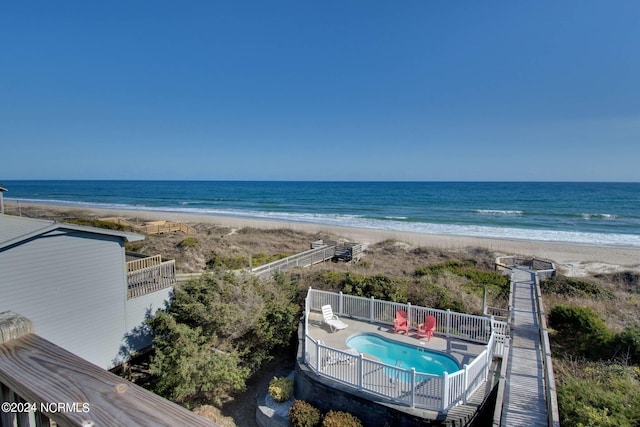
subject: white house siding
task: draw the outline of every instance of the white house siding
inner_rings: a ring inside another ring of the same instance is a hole
[[[126,288],[125,256],[121,237],[58,229],[48,233],[0,250],[0,312],[8,310],[20,313],[33,321],[37,334],[103,368],[111,368],[119,358],[118,354],[126,326],[125,322]]]
[[[127,334],[123,340],[123,348],[129,352],[141,349],[152,345],[152,337],[148,328],[144,327],[144,321],[149,315],[153,315],[159,309],[163,309],[167,306],[174,288],[167,288],[158,291],[128,300],[126,304],[126,326]]]

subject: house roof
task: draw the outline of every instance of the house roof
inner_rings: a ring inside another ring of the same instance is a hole
[[[0,248],[40,235],[59,229],[73,230],[87,233],[114,236],[120,237],[128,241],[139,241],[146,238],[141,234],[83,226],[48,220],[35,219],[10,215],[0,214]]]

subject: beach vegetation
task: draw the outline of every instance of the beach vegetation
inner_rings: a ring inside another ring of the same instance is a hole
[[[133,228],[129,226],[108,221],[103,221],[98,219],[90,218],[69,218],[64,221],[71,224],[72,224],[97,228],[104,229],[120,231],[133,232]]]
[[[362,427],[362,423],[357,417],[350,413],[342,411],[330,410],[324,417],[322,423],[322,427]]]
[[[290,408],[288,413],[289,425],[292,427],[320,427],[322,420],[322,414],[319,409],[307,401],[301,400],[295,400]]]
[[[147,321],[154,335],[153,356],[150,366],[153,376],[152,387],[155,392],[174,401],[189,406],[201,402],[212,402],[219,405],[244,388],[247,379],[279,351],[290,349],[300,309],[296,303],[296,286],[285,275],[277,275],[267,280],[258,280],[252,277],[236,275],[224,270],[217,270],[191,280],[175,291],[171,303],[165,311],[161,311]]]
[[[443,310],[450,310],[459,312],[463,312],[467,311],[461,295],[446,287],[425,279],[420,282],[418,286],[413,286],[410,291],[409,296],[410,301],[416,305]]]
[[[359,274],[345,273],[342,284],[342,292],[351,295],[366,297],[368,298],[373,297],[377,299],[394,302],[407,302],[407,297],[408,281],[403,278],[394,278],[384,275],[379,274],[370,276]]]
[[[155,374],[153,386],[155,392],[175,402],[190,406],[190,402],[209,401],[219,404],[232,393],[243,390],[245,382],[249,375],[249,369],[241,366],[238,352],[231,348],[220,350],[210,338],[204,335],[201,328],[193,328],[178,322],[168,313],[160,312],[150,322],[150,326],[154,332],[154,358],[150,365],[151,372]]]
[[[620,271],[622,272],[594,274],[594,278],[605,281],[607,283],[609,283],[623,291],[636,294],[640,293],[640,273],[635,271]]]
[[[593,298],[606,299],[613,299],[615,294],[602,286],[580,279],[558,275],[541,280],[540,286],[543,293],[560,295],[567,297]]]
[[[618,334],[616,334],[613,340],[613,357],[624,362],[626,364],[640,365],[640,326],[636,325],[628,326]]]
[[[185,237],[178,245],[178,247],[182,249],[190,249],[195,248],[198,243],[198,240],[194,237]]]
[[[482,295],[484,289],[494,293],[506,296],[509,293],[510,281],[509,277],[497,272],[485,270],[480,268],[472,261],[450,260],[445,262],[427,266],[423,266],[416,268],[414,275],[421,277],[430,277],[434,282],[447,274],[452,274],[459,277],[467,279],[465,286],[469,291]]]
[[[561,425],[573,427],[586,426],[635,426],[640,424],[640,369],[636,366],[627,366],[617,363],[589,361],[571,358],[554,361],[554,369],[558,374],[557,394],[561,421]]]
[[[286,258],[291,255],[289,254],[280,253],[272,254],[258,253],[251,256],[251,264],[253,268],[263,265]]]
[[[613,335],[606,326],[604,320],[590,308],[586,307],[562,305],[557,305],[552,308],[549,314],[549,326],[556,331],[559,344],[566,348],[570,348],[576,355],[592,358],[598,358],[606,355],[607,351],[602,350],[610,345]]]
[[[292,396],[294,387],[294,383],[292,379],[285,377],[274,377],[270,382],[268,388],[268,392],[271,397],[277,402],[284,402],[288,400]]]
[[[640,338],[640,326],[631,325],[616,333],[606,327],[604,320],[588,307],[557,305],[549,312],[549,326],[553,328],[552,339],[554,357],[554,368],[557,380],[559,409],[562,425],[573,426],[634,426],[640,424]]]
[[[389,301],[406,303],[446,310],[447,309],[460,312],[480,312],[482,295],[485,287],[490,291],[496,306],[505,303],[509,289],[509,278],[493,271],[486,270],[469,261],[452,259],[426,266],[414,267],[409,271],[395,271],[396,274],[365,274],[366,269],[360,268],[356,271],[339,271],[332,269],[305,275],[302,281],[310,287],[366,297],[372,297]],[[386,257],[393,257],[393,249],[386,248]],[[423,253],[419,253],[415,256],[425,257]],[[382,247],[376,251],[383,251]]]
[[[214,252],[210,256],[206,263],[206,267],[210,270],[221,269],[237,270],[249,267],[249,257],[242,255],[222,255]]]

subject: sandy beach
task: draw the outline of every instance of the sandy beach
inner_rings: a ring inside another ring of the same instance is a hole
[[[289,229],[309,233],[324,232],[350,241],[362,243],[366,246],[387,240],[396,240],[410,245],[449,250],[463,249],[472,247],[485,248],[499,255],[519,255],[544,259],[553,261],[561,272],[570,276],[581,276],[590,273],[604,273],[627,270],[640,271],[640,248],[608,247],[522,240],[513,240],[403,232],[391,230],[385,230],[331,226],[309,223],[277,221],[244,218],[155,211],[106,209],[66,206],[50,204],[21,203],[19,207],[38,209],[45,211],[77,212],[78,216],[138,218],[142,220],[163,220],[190,223],[205,223],[240,229],[246,227],[262,229]],[[18,213],[18,202],[6,201],[6,213]]]

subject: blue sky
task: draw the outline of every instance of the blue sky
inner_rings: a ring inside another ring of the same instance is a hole
[[[228,180],[495,180],[640,181],[640,1],[399,1],[188,1],[35,1],[5,2],[0,8],[0,144],[3,148],[0,179],[197,179]]]

